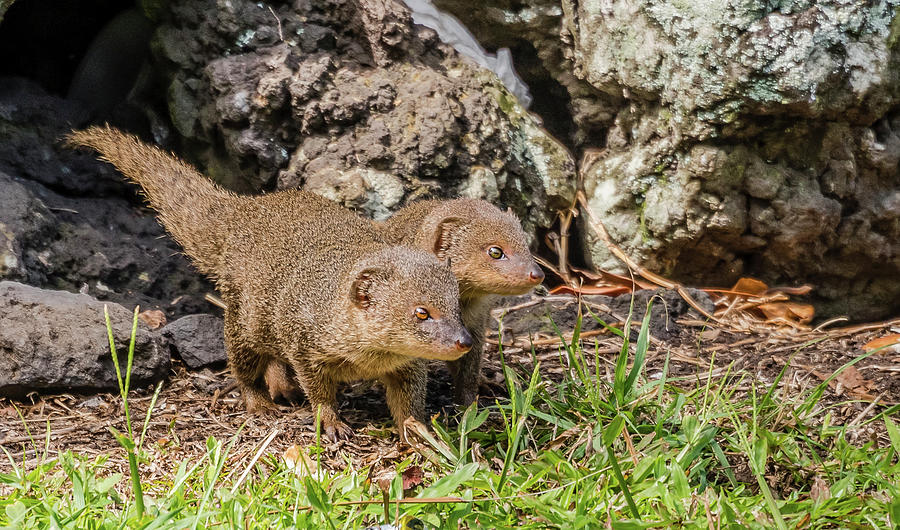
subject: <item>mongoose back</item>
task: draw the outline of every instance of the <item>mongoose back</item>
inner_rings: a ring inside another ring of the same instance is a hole
[[[422,358],[453,360],[468,352],[473,340],[461,322],[458,285],[450,269],[431,254],[405,246],[389,245],[370,222],[320,196],[297,190],[242,197],[218,187],[183,161],[134,137],[109,128],[95,127],[69,135],[70,144],[92,147],[143,189],[160,220],[202,271],[214,277],[226,305],[225,334],[228,361],[250,412],[273,406],[261,379],[271,361],[287,363],[315,411],[319,408],[324,429],[329,438],[351,437],[353,431],[337,417],[335,395],[338,382],[359,379],[380,379],[385,386],[388,406],[399,428],[409,415],[423,421],[426,377]]]
[[[517,217],[511,212],[505,212],[483,200],[469,199],[456,199],[445,201],[430,200],[415,202],[400,210],[381,224],[381,232],[388,241],[397,244],[409,244],[434,254],[441,261],[448,262],[459,283],[460,301],[464,324],[473,335],[474,344],[469,353],[457,360],[448,362],[454,378],[454,397],[457,403],[467,406],[476,399],[479,383],[484,333],[489,317],[493,295],[507,295],[524,294],[542,282],[544,274],[530,253],[526,236]]]

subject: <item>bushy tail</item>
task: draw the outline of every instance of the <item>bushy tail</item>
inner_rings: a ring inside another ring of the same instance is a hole
[[[102,159],[111,163],[130,180],[135,182],[142,187],[151,206],[157,211],[161,223],[183,247],[201,272],[215,276],[219,273],[226,231],[226,220],[238,196],[218,186],[186,163],[159,148],[144,143],[134,136],[106,126],[71,132],[66,139],[70,146],[87,146],[99,152]]]

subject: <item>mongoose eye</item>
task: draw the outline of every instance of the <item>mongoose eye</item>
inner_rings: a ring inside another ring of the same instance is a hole
[[[416,317],[420,320],[427,320],[431,318],[430,314],[429,313],[425,308],[421,307],[417,307],[414,312]]]
[[[502,259],[505,255],[502,249],[496,246],[491,246],[487,252],[490,257],[494,259]]]

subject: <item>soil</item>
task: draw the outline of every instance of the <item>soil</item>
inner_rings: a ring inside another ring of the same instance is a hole
[[[660,378],[667,363],[667,381],[686,388],[726,379],[739,398],[755,383],[766,389],[784,370],[775,395],[792,397],[812,390],[848,362],[863,354],[863,346],[876,338],[900,331],[900,320],[859,327],[812,332],[788,332],[774,328],[741,333],[723,329],[696,319],[690,311],[678,316],[667,310],[669,323],[665,340],[652,335],[644,375],[650,379]],[[175,360],[169,380],[164,383],[149,424],[145,444],[151,462],[142,469],[152,478],[173,472],[178,462],[186,458],[196,461],[206,453],[206,437],[238,438],[229,461],[238,462],[255,454],[264,440],[277,431],[266,450],[278,456],[295,443],[304,448],[315,444],[314,419],[307,405],[281,406],[277,414],[247,415],[228,371],[191,371]],[[78,395],[30,395],[25,402],[0,399],[0,443],[20,466],[33,466],[41,455],[49,422],[49,455],[68,449],[87,456],[110,455],[110,466],[127,472],[123,453],[108,428],[125,429],[122,401],[116,394]],[[831,424],[849,425],[849,439],[860,444],[877,437],[886,444],[885,434],[864,422],[900,400],[900,350],[888,348],[861,360],[833,380],[825,390],[822,404],[840,405],[831,409]],[[324,444],[323,464],[333,469],[390,462],[406,457],[415,450],[399,444],[380,389],[374,382],[343,386],[338,397],[342,416],[358,432],[354,440]],[[541,378],[550,386],[564,379],[569,369],[558,338],[536,327],[530,335],[504,333],[503,359],[526,378],[538,361]],[[494,313],[512,325],[523,322],[516,316],[543,312],[562,322],[560,311],[577,312],[577,299],[557,296],[521,300]],[[507,396],[499,352],[497,331],[489,333],[480,402],[483,407]],[[585,352],[599,352],[600,373],[610,382],[621,340],[595,327],[582,333]],[[445,424],[453,421],[449,375],[443,365],[434,363],[427,410]],[[136,389],[129,398],[134,425],[140,425],[153,395],[153,388]],[[610,325],[620,325],[624,317],[614,309],[609,313],[595,299],[592,311]],[[11,470],[7,459],[0,462],[0,473]],[[560,331],[569,338],[573,327],[564,325]]]

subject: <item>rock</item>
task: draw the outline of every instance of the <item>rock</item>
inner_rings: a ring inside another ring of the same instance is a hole
[[[31,392],[70,391],[81,392],[119,390],[115,368],[112,360],[103,310],[105,304],[108,308],[123,377],[127,362],[127,352],[131,335],[133,314],[118,304],[106,304],[86,295],[44,290],[14,282],[2,281],[0,285],[0,395],[21,398]],[[137,334],[131,380],[132,389],[161,380],[167,375],[170,363],[168,351],[160,337],[139,324]]]
[[[617,244],[627,253],[652,270],[688,283],[729,285],[742,276],[755,276],[771,284],[813,284],[812,300],[822,318],[844,313],[857,320],[880,318],[900,310],[900,213],[891,200],[900,190],[896,177],[900,155],[900,49],[892,44],[897,39],[892,6],[882,2],[800,2],[774,8],[764,2],[727,0],[713,10],[673,1],[664,0],[641,3],[564,3],[575,73],[600,91],[624,93],[626,100],[606,136],[606,149],[585,159],[582,170],[589,203]],[[582,221],[585,260],[599,268],[622,272],[622,266]]]
[[[77,152],[59,145],[59,139],[79,122],[70,122],[80,115],[77,105],[47,94],[29,82],[0,78],[0,127],[8,141],[0,142],[0,279],[14,280],[41,287],[80,292],[129,306],[140,305],[145,309],[159,308],[171,317],[210,309],[203,296],[214,288],[194,271],[175,243],[167,237],[150,210],[140,208],[136,193],[110,165],[97,161],[94,152]]]
[[[518,212],[530,230],[551,225],[555,210],[570,204],[574,194],[574,162],[565,148],[542,129],[535,117],[524,110],[493,73],[478,67],[441,42],[432,30],[412,24],[408,8],[398,2],[301,3],[269,8],[249,0],[226,3],[181,0],[172,3],[172,15],[158,31],[154,51],[161,62],[173,65],[168,101],[179,132],[188,140],[189,156],[218,181],[238,191],[304,187],[379,218],[417,198],[483,194]]]
[[[173,352],[181,358],[190,369],[197,369],[212,365],[223,365],[226,361],[226,355],[224,341],[224,324],[221,318],[207,314],[197,314],[183,317],[165,326],[161,331],[168,340]]]
[[[834,1],[773,3],[756,0],[724,0],[713,4],[668,0],[592,2],[533,0],[527,2],[435,0],[436,5],[461,19],[486,48],[511,47],[518,69],[536,95],[534,108],[561,138],[583,149],[582,178],[591,206],[620,248],[649,268],[688,283],[729,285],[742,275],[756,276],[772,284],[813,284],[813,300],[822,318],[844,313],[857,320],[883,317],[900,310],[900,250],[896,239],[900,216],[891,199],[898,191],[900,56],[895,2]],[[589,265],[620,272],[623,266],[594,235],[582,218],[575,235]]]

